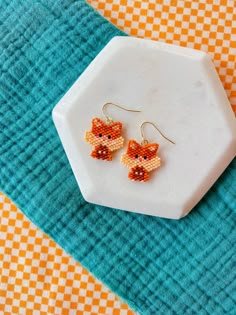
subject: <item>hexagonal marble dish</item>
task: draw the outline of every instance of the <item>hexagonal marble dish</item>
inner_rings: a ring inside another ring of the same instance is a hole
[[[236,130],[235,117],[210,57],[204,52],[153,41],[127,37],[114,37],[94,60],[55,107],[53,111],[53,119],[83,196],[88,202],[124,210],[168,218],[178,219],[186,215],[201,199],[221,174],[236,154]],[[125,139],[124,147],[113,154],[113,161],[98,160],[90,157],[92,147],[84,139],[85,132],[91,129],[91,120],[95,117],[103,118],[102,107],[105,102],[112,102],[130,109],[142,110],[140,113],[127,112],[111,105],[106,108],[107,113],[116,121],[122,122],[123,126],[122,134]],[[126,151],[128,138],[141,141],[140,124],[145,121],[152,122],[168,137],[176,143],[175,145],[167,141],[150,125],[146,124],[144,128],[145,137],[151,142],[159,143],[158,155],[161,159],[161,167],[151,172],[151,179],[144,183],[128,180],[128,167],[120,163],[121,155]]]

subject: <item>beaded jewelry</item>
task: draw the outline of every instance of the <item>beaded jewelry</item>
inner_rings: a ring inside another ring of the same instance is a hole
[[[110,161],[112,160],[112,156],[111,152],[117,150],[123,146],[124,138],[121,136],[122,124],[121,122],[118,122],[107,124],[99,118],[94,118],[92,121],[92,126],[91,130],[86,132],[85,136],[85,140],[89,143],[95,147],[91,154],[91,157],[104,160]]]
[[[145,182],[149,180],[149,172],[157,168],[161,165],[161,160],[157,155],[157,151],[160,144],[154,143],[149,144],[147,140],[144,138],[142,128],[144,124],[148,123],[153,125],[158,131],[161,135],[163,137],[173,144],[176,144],[161,133],[161,132],[153,123],[149,122],[144,122],[140,128],[141,130],[142,140],[141,144],[140,144],[134,140],[129,140],[127,149],[126,153],[123,154],[120,161],[130,169],[130,171],[128,174],[128,179],[136,181]]]
[[[122,122],[113,122],[112,118],[106,115],[105,110],[106,105],[113,105],[124,110],[134,112],[141,112],[136,110],[127,109],[116,104],[110,103],[104,104],[102,109],[103,113],[106,118],[106,122],[97,117],[92,119],[92,126],[90,131],[86,131],[84,140],[93,146],[94,148],[90,155],[92,157],[96,159],[108,161],[112,161],[112,152],[117,150],[123,147],[124,139],[121,135],[122,127]]]

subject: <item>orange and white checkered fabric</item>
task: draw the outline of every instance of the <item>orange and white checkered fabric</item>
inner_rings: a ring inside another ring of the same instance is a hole
[[[126,304],[120,302],[117,297],[104,286],[70,256],[67,254],[28,220],[7,197],[0,193],[0,315],[7,315],[86,315],[110,314],[123,315],[132,315],[133,313]]]
[[[0,193],[0,314],[8,315],[17,314],[32,314],[36,315],[57,314],[70,315],[75,314],[92,315],[113,314],[130,315],[134,313],[126,305],[121,303],[113,294],[46,236],[37,229],[4,195]],[[167,0],[161,1],[147,0],[141,1],[95,0],[88,0],[91,5],[109,20],[130,35],[137,36],[202,50],[208,52],[212,58],[233,108],[236,114],[236,0],[230,0]]]

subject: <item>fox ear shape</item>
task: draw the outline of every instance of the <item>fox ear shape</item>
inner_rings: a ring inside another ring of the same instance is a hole
[[[98,118],[94,118],[92,121],[92,127],[96,127],[94,128],[104,126],[105,124],[102,120]]]
[[[113,124],[112,124],[111,128],[113,129],[111,130],[117,131],[121,131],[122,127],[122,123],[118,122],[117,122]]]
[[[148,144],[146,149],[152,154],[155,154],[157,152],[159,145],[156,143],[152,143],[154,144]]]
[[[134,140],[130,140],[128,143],[128,149],[135,150],[139,148],[140,146],[140,144]]]

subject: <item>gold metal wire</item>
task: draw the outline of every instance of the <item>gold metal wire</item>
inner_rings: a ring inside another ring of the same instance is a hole
[[[140,144],[145,145],[149,142],[144,138],[143,127],[146,124],[150,124],[158,131],[160,135],[168,141],[172,143],[172,144],[176,144],[176,143],[164,135],[160,130],[155,124],[151,122],[146,121],[142,123],[140,127],[141,134],[142,138],[142,143]]]
[[[108,105],[112,105],[124,110],[130,112],[142,112],[139,110],[128,109],[124,107],[111,102],[108,102],[104,104],[102,108],[102,111],[103,113],[106,118],[108,124],[113,123],[113,119],[109,116],[106,114],[105,109]]]

